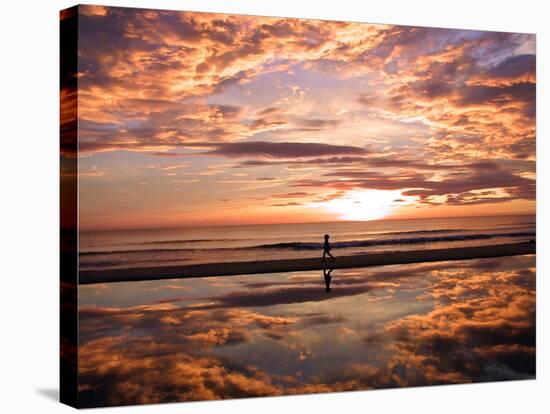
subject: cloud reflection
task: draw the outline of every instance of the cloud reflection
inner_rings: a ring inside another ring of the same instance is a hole
[[[168,303],[144,303],[127,307],[81,306],[79,359],[80,397],[84,406],[112,405],[212,399],[410,386],[533,378],[535,374],[535,294],[534,255],[447,263],[436,263],[369,269],[338,270],[329,295],[324,291],[324,282],[317,272],[289,275],[255,276],[215,280],[225,294],[203,294],[212,287],[205,280],[197,281],[189,295]],[[105,289],[125,289],[114,284]]]

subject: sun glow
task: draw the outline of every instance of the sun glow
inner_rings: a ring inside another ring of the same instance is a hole
[[[401,207],[408,205],[415,201],[415,197],[403,196],[400,190],[364,190],[362,191],[348,191],[342,197],[330,200],[322,204],[322,207],[331,212],[338,214],[340,219],[354,221],[364,221],[381,219],[388,216]]]

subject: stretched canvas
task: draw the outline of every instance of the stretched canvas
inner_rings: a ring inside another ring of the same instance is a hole
[[[76,407],[88,407],[304,394],[535,378],[535,267],[536,239],[535,196],[535,35],[527,34],[129,8],[86,5],[61,11],[61,401]]]

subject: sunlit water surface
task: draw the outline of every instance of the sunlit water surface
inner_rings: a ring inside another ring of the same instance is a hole
[[[334,271],[325,277],[321,272],[310,272],[88,285],[79,287],[80,330],[79,383],[80,400],[84,406],[95,406],[260,396],[533,378],[535,374],[535,256],[517,256],[506,258],[391,266]]]

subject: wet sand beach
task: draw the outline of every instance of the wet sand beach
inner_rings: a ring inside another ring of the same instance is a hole
[[[417,250],[361,254],[338,257],[334,260],[323,261],[319,258],[307,258],[301,259],[253,261],[224,263],[215,263],[175,266],[96,270],[90,271],[81,271],[79,283],[83,284],[136,281],[217,276],[231,276],[238,275],[319,270],[330,268],[336,269],[430,262],[498,257],[532,254],[536,253],[536,242],[531,242],[517,243],[483,246],[452,248]]]

